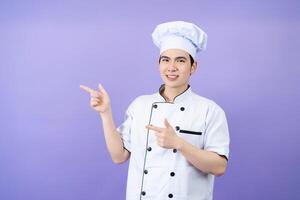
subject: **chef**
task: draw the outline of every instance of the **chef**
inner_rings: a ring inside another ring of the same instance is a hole
[[[163,83],[157,93],[137,97],[129,106],[126,112],[125,120],[117,129],[114,123],[112,115],[109,96],[105,89],[100,84],[98,90],[94,90],[86,86],[81,85],[80,87],[91,94],[90,104],[92,108],[99,112],[102,120],[106,144],[112,159],[116,163],[122,163],[130,159],[128,174],[126,200],[146,199],[151,200],[164,200],[168,199],[185,200],[211,200],[213,196],[214,177],[225,174],[229,153],[229,133],[225,114],[221,107],[213,101],[194,93],[189,83],[190,76],[194,75],[197,69],[197,63],[195,59],[196,53],[205,50],[207,41],[207,34],[194,24],[181,21],[162,23],[157,26],[152,34],[153,43],[160,49],[159,62],[159,70]]]

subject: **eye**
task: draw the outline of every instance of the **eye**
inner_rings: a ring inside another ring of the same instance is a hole
[[[169,62],[169,59],[165,58],[161,58],[161,62]]]
[[[180,59],[178,60],[176,60],[178,61],[176,62],[185,63],[185,60],[184,59]]]

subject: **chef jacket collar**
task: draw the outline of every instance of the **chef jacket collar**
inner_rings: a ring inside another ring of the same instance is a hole
[[[174,98],[173,102],[169,102],[172,103],[177,103],[182,101],[188,98],[192,91],[190,85],[188,85],[187,89],[181,93],[174,97]],[[167,102],[168,101],[164,98],[163,94],[162,94],[165,88],[165,84],[162,84],[159,89],[159,94],[163,101]]]

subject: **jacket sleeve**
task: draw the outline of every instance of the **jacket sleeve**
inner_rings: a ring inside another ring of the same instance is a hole
[[[126,113],[125,114],[125,118],[123,122],[117,129],[118,133],[120,134],[123,141],[123,145],[125,149],[127,149],[130,153],[131,151],[131,129],[134,116],[133,117],[134,113],[135,101],[133,101],[127,109]]]
[[[204,149],[210,151],[214,152],[220,155],[225,156],[228,160],[229,156],[229,142],[230,142],[228,126],[225,114],[223,110],[218,105],[214,104],[209,108],[206,119],[206,126],[204,142]]]

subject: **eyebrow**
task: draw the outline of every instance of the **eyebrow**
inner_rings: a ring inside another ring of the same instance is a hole
[[[163,58],[167,59],[171,59],[169,57],[165,56],[160,56],[160,60]]]
[[[181,57],[176,57],[175,60],[183,59],[186,60],[188,59],[185,57],[179,56]]]
[[[182,56],[178,56],[180,57],[175,57],[175,61],[176,60],[182,59],[187,60],[187,58]],[[165,58],[166,59],[170,59],[170,57],[166,56],[160,56],[160,59]]]

